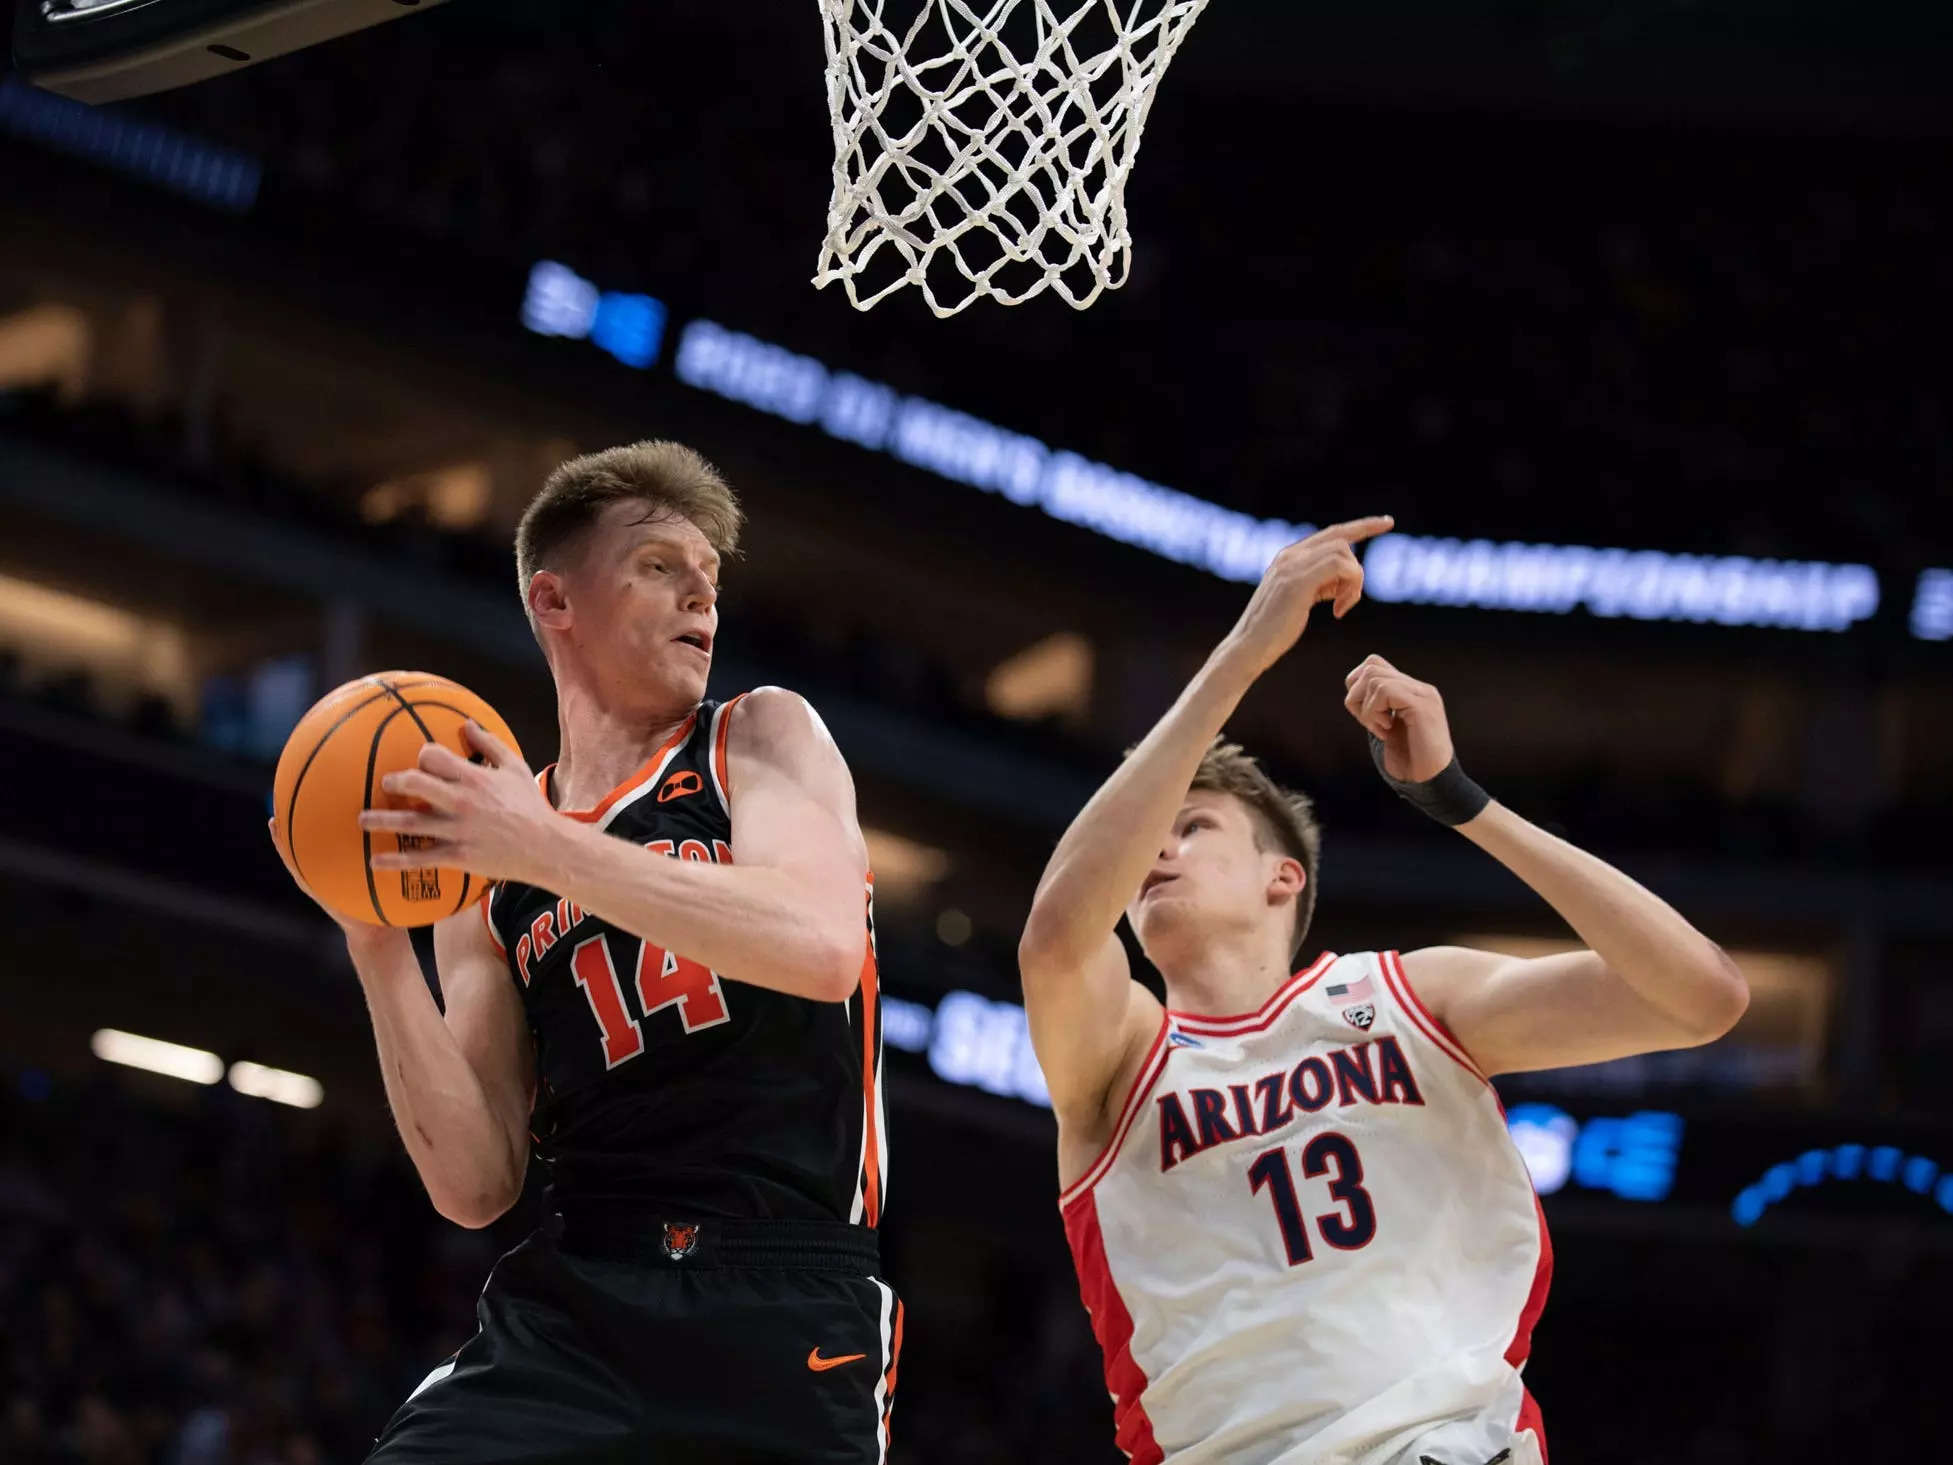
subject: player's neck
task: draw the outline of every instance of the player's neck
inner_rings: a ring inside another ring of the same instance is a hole
[[[1199,948],[1167,960],[1161,968],[1165,983],[1168,1007],[1176,1011],[1218,1017],[1233,1016],[1254,1012],[1293,975],[1285,951],[1274,950],[1256,933],[1244,933],[1240,939],[1201,942]]]
[[[590,809],[635,773],[681,730],[696,708],[621,707],[578,685],[558,685],[559,757],[551,780],[555,806],[565,809]]]

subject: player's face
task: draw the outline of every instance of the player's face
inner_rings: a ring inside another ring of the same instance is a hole
[[[719,556],[701,531],[686,518],[664,518],[644,523],[646,508],[642,503],[622,502],[607,506],[592,531],[585,552],[565,578],[576,646],[621,705],[646,698],[686,706],[703,699],[718,625]]]
[[[1273,923],[1285,934],[1293,917],[1292,897],[1300,871],[1299,864],[1281,852],[1258,849],[1253,816],[1245,803],[1231,795],[1208,790],[1190,793],[1127,915],[1144,949],[1156,964],[1173,962],[1175,953],[1222,937],[1257,932]]]

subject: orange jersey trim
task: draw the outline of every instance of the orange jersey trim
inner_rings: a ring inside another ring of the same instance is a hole
[[[901,1351],[903,1344],[904,1304],[898,1296],[895,1307],[889,1365],[884,1375],[886,1404],[882,1416],[882,1427],[885,1435],[888,1430],[892,1420]]]
[[[588,810],[557,809],[558,814],[586,823],[597,823],[622,799],[642,788],[655,777],[667,758],[691,735],[696,726],[697,714],[695,710],[658,751],[624,782],[609,791],[596,806]],[[550,791],[550,777],[556,764],[552,763],[537,774],[538,784],[547,799]]]
[[[870,937],[864,959],[860,982],[862,1003],[864,1118],[865,1130],[863,1191],[863,1221],[871,1228],[878,1226],[880,1207],[880,1137],[878,1133],[875,1059],[876,1041],[877,967],[873,941]]]
[[[749,694],[741,693],[725,702],[717,714],[717,726],[711,758],[712,775],[729,818],[732,793],[729,772],[728,747],[732,713],[735,706]]]
[[[499,888],[499,882],[490,885],[485,893],[477,902],[481,917],[491,942],[502,959],[506,962],[508,954],[505,946],[494,926],[490,909],[494,896]]]

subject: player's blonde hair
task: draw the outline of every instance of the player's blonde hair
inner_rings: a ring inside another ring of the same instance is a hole
[[[736,554],[743,515],[736,496],[713,465],[693,449],[670,440],[646,440],[572,458],[553,471],[522,516],[514,543],[519,588],[526,614],[528,589],[534,574],[580,536],[610,504],[627,500],[644,504],[647,522],[680,516],[693,523],[724,559]]]
[[[1204,754],[1189,791],[1211,791],[1233,795],[1249,807],[1257,850],[1279,849],[1301,863],[1307,879],[1297,897],[1290,957],[1299,954],[1315,910],[1321,834],[1311,800],[1304,793],[1279,787],[1241,746],[1218,737]]]

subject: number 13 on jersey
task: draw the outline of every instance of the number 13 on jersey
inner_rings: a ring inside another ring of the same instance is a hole
[[[1348,1210],[1325,1212],[1314,1217],[1321,1238],[1335,1249],[1356,1250],[1368,1244],[1375,1236],[1376,1220],[1372,1198],[1362,1184],[1363,1166],[1355,1146],[1345,1135],[1331,1131],[1314,1136],[1301,1150],[1301,1168],[1305,1179],[1329,1176],[1328,1195]],[[1258,1155],[1248,1172],[1252,1192],[1269,1191],[1290,1267],[1312,1260],[1312,1248],[1285,1146],[1277,1146]]]

